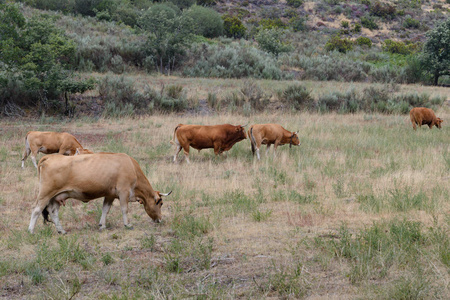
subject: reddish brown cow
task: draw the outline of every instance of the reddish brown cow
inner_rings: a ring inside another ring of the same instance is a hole
[[[176,145],[176,152],[174,156],[174,161],[175,163],[178,154],[183,148],[187,163],[190,162],[188,157],[189,153],[189,147],[199,150],[209,148],[214,148],[214,153],[217,155],[232,148],[234,144],[246,138],[246,134],[243,126],[239,125],[236,126],[228,124],[208,126],[198,125],[186,125],[180,124],[175,127],[173,140],[171,143]]]
[[[289,144],[290,146],[294,145],[298,146],[300,144],[298,136],[296,132],[291,132],[285,129],[281,126],[277,124],[256,124],[252,125],[248,131],[248,135],[250,139],[253,155],[254,155],[256,150],[257,157],[259,161],[260,157],[260,148],[262,144],[267,144],[266,155],[271,145],[274,144],[274,155],[276,150],[279,145]]]
[[[74,136],[68,133],[64,132],[49,132],[29,131],[26,136],[25,141],[25,148],[22,160],[22,168],[24,168],[24,162],[31,153],[31,158],[36,168],[37,168],[36,157],[39,152],[46,154],[57,153],[65,155],[75,155],[77,148],[82,149],[84,148],[82,146]]]
[[[420,129],[421,125],[428,125],[431,130],[433,126],[435,126],[440,129],[441,129],[441,123],[444,121],[436,116],[433,110],[428,108],[422,107],[416,107],[410,110],[410,119],[412,123],[414,131],[415,129],[416,131],[416,123],[419,127]]]

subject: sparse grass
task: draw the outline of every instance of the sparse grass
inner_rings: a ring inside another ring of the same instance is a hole
[[[0,157],[0,207],[2,211],[0,222],[0,295],[11,298],[78,298],[118,299],[123,298],[300,298],[304,297],[371,298],[445,298],[449,293],[450,240],[449,235],[449,127],[413,131],[407,116],[371,114],[309,114],[263,113],[243,117],[239,115],[196,116],[192,115],[158,115],[133,119],[98,119],[80,128],[79,121],[60,123],[2,121]],[[47,130],[75,132],[90,150],[125,152],[136,158],[155,190],[174,193],[164,199],[162,224],[152,223],[139,203],[129,203],[129,214],[134,230],[124,229],[119,202],[115,201],[107,219],[107,229],[99,233],[98,224],[102,207],[101,199],[86,204],[71,199],[60,210],[60,219],[68,234],[60,237],[51,223],[44,226],[39,219],[34,236],[25,232],[38,188],[36,170],[29,162],[22,171],[20,161],[25,132],[37,127]],[[212,150],[190,151],[191,163],[172,163],[173,147],[169,144],[176,124],[241,124],[278,123],[289,130],[299,130],[300,147],[279,146],[276,156],[271,152],[258,161],[252,156],[248,140],[241,141],[222,156],[216,157]],[[441,109],[436,112],[444,120],[449,119],[449,110]],[[316,88],[305,81],[304,86],[316,93]],[[377,288],[381,285],[387,286],[383,292]],[[322,82],[316,85],[331,88]],[[339,82],[334,89],[342,89]]]

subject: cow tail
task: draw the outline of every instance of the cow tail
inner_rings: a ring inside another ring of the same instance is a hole
[[[171,144],[175,145],[176,141],[175,143],[176,137],[176,131],[179,130],[177,129],[183,125],[184,124],[179,124],[175,127],[174,131],[173,140],[170,141]]]
[[[255,153],[256,142],[253,135],[253,127],[251,127],[249,131],[250,133],[251,148],[252,150],[253,156]]]

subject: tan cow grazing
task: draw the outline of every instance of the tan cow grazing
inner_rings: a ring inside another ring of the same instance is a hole
[[[155,222],[160,222],[161,217],[162,196],[166,196],[171,193],[164,194],[154,190],[136,161],[128,155],[121,153],[97,153],[73,156],[52,155],[44,156],[40,161],[38,166],[39,182],[39,192],[34,209],[32,213],[28,230],[32,233],[39,215],[44,212],[44,218],[49,214],[59,233],[65,233],[60,223],[58,213],[60,205],[65,203],[65,199],[72,198],[87,202],[97,198],[104,197],[102,213],[99,225],[101,230],[105,228],[106,217],[115,199],[119,198],[122,211],[124,226],[132,228],[127,219],[128,203],[137,201],[143,205],[146,212]]]
[[[289,144],[290,146],[294,145],[298,146],[300,143],[297,132],[291,132],[285,129],[281,126],[277,124],[255,124],[250,127],[248,131],[248,135],[250,139],[252,151],[254,156],[256,150],[257,157],[260,161],[260,148],[262,144],[267,145],[266,156],[271,145],[274,144],[274,156],[276,150],[279,145]]]
[[[24,168],[24,162],[31,153],[31,158],[36,168],[37,168],[36,157],[39,152],[46,154],[58,153],[65,155],[74,155],[77,148],[83,149],[83,148],[76,138],[72,135],[68,133],[64,132],[49,132],[29,131],[26,136],[25,141],[25,148],[22,160],[22,168]]]
[[[431,130],[433,126],[435,126],[440,129],[441,129],[441,123],[444,121],[436,116],[433,110],[428,108],[422,107],[416,107],[410,110],[410,119],[412,123],[414,131],[415,129],[416,131],[416,123],[419,127],[419,128],[423,125],[428,125]]]
[[[195,125],[186,125],[180,124],[175,127],[173,141],[170,142],[176,145],[176,150],[173,161],[176,162],[178,154],[183,148],[187,163],[190,163],[189,158],[189,148],[191,147],[198,150],[209,148],[214,148],[214,153],[217,155],[229,150],[233,147],[234,144],[246,138],[246,134],[243,126],[239,125],[235,126],[230,124],[215,125],[211,126]]]

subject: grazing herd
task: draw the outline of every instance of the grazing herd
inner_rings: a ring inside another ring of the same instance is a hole
[[[34,165],[38,169],[39,187],[39,193],[32,213],[28,230],[32,233],[39,215],[43,215],[45,221],[52,221],[59,233],[65,233],[59,221],[58,212],[61,205],[65,206],[65,201],[69,198],[77,199],[86,202],[104,196],[102,213],[99,225],[101,230],[105,228],[106,218],[114,200],[118,198],[120,202],[124,225],[130,229],[127,215],[129,202],[138,202],[143,205],[150,218],[157,222],[161,221],[162,196],[167,196],[171,193],[161,193],[154,190],[135,159],[123,153],[95,153],[82,147],[75,137],[68,133],[29,131],[25,139],[25,149],[22,160],[22,169],[26,159],[30,154]],[[301,143],[296,132],[291,132],[276,124],[257,124],[250,126],[246,134],[244,126],[226,124],[209,126],[180,124],[175,127],[172,142],[176,147],[176,151],[172,161],[176,162],[178,153],[183,149],[187,163],[189,163],[189,147],[199,150],[213,148],[216,156],[231,149],[235,143],[250,138],[252,152],[260,159],[260,145],[267,145],[266,154],[273,143],[275,153],[278,146],[287,144],[297,146]],[[427,108],[413,108],[410,112],[410,118],[415,131],[416,125],[428,125],[430,129],[434,126],[441,128],[442,119],[436,117],[433,111]],[[36,165],[36,155],[40,152],[47,154],[56,153],[64,155],[45,155]]]

